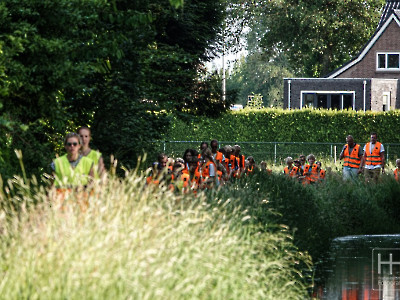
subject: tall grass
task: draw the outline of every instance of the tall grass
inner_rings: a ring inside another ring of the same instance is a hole
[[[62,207],[57,203],[55,190],[45,190],[25,185],[23,178],[8,183],[8,190],[23,187],[21,192],[1,194],[2,209],[0,215],[1,232],[0,237],[0,299],[303,299],[307,297],[305,281],[299,265],[310,266],[310,257],[301,253],[293,246],[291,234],[284,230],[273,230],[252,220],[256,217],[238,201],[219,198],[209,201],[201,194],[197,197],[176,195],[164,189],[153,189],[145,186],[143,177],[132,171],[123,179],[112,177],[101,186],[95,183],[94,191],[90,196],[88,209],[83,209],[76,203],[81,194],[77,191],[67,197]],[[6,205],[10,201],[17,203],[19,207]]]

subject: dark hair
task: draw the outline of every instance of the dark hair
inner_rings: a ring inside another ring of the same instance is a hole
[[[82,145],[82,141],[80,135],[74,132],[71,132],[67,134],[64,139],[64,147],[67,143],[68,139],[73,137],[77,138],[80,145]]]
[[[216,139],[212,139],[214,140],[211,140],[210,145],[211,147],[213,143],[216,143],[218,148],[218,141]]]
[[[373,135],[377,136],[377,133],[376,132],[372,132],[370,135],[372,136]]]
[[[189,149],[191,148],[187,149],[186,149],[183,155],[183,159],[186,163],[187,161],[186,157],[187,153],[191,153],[192,157],[198,156],[197,155],[197,151],[193,149]]]
[[[157,161],[160,162],[161,162],[163,158],[167,157],[168,156],[164,153],[160,153],[157,158]]]
[[[208,143],[204,141],[202,143],[201,141],[200,147],[201,149],[202,145],[206,145],[208,149]]]

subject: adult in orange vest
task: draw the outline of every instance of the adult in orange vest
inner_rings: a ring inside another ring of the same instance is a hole
[[[400,159],[396,159],[396,167],[397,167],[394,171],[394,176],[396,180],[400,182]]]
[[[347,180],[351,179],[353,180],[357,179],[358,174],[361,173],[361,167],[360,169],[361,160],[363,156],[363,150],[360,145],[354,142],[354,138],[349,134],[346,138],[346,144],[343,148],[339,156],[340,160],[344,159],[343,170],[343,180]]]
[[[381,143],[377,141],[377,133],[373,132],[370,136],[370,141],[364,147],[364,153],[361,162],[360,166],[361,170],[364,166],[364,172],[365,180],[368,182],[372,181],[377,182],[379,179],[381,171],[384,174],[385,160],[384,154],[385,152],[384,147]]]
[[[284,168],[284,175],[285,175],[289,176],[291,171],[293,167],[293,159],[292,157],[288,157],[285,159],[285,163],[288,165]]]

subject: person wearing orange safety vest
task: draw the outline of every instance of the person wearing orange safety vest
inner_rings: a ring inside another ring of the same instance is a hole
[[[360,164],[361,164],[361,160],[363,156],[363,151],[360,145],[354,142],[354,138],[349,134],[346,138],[346,144],[343,148],[339,156],[339,160],[344,159],[343,170],[343,180],[347,180],[351,179],[353,180],[357,179],[358,174],[361,173]]]
[[[218,141],[214,139],[215,140],[211,140],[210,144],[212,155],[213,158],[217,168],[218,179],[221,184],[224,181],[228,180],[228,176],[227,171],[224,165],[225,157],[223,153],[219,151],[218,150]]]
[[[326,175],[326,171],[323,169],[322,168],[322,163],[319,161],[318,161],[315,163],[318,167],[318,177],[319,181],[323,181],[324,180]]]
[[[246,167],[245,168],[245,173],[246,175],[250,175],[250,174],[254,173],[255,169],[257,168],[253,156],[249,156],[246,161],[247,163]]]
[[[206,189],[212,188],[217,185],[218,185],[217,168],[213,160],[211,150],[207,148],[203,150],[201,154],[203,159],[203,161],[200,167],[201,181],[201,188],[203,189],[208,188]]]
[[[157,158],[157,162],[153,163],[152,167],[149,171],[150,174],[147,176],[146,181],[147,185],[159,185],[160,181],[164,181],[169,178],[172,172],[169,168],[167,168],[168,161],[168,157],[165,153],[160,153]]]
[[[400,181],[400,159],[396,159],[396,166],[397,168],[393,171],[395,179],[398,181]]]
[[[285,159],[285,163],[288,165],[284,168],[284,175],[289,176],[291,171],[293,168],[293,159],[292,157],[288,157]]]
[[[294,165],[289,174],[289,177],[297,179],[300,181],[302,181],[304,177],[303,174],[303,170],[301,166],[301,162],[298,160],[294,160]]]
[[[381,143],[377,141],[377,133],[373,132],[370,136],[370,141],[364,147],[364,153],[361,161],[360,168],[361,171],[364,166],[364,176],[366,181],[368,182],[372,181],[377,182],[379,179],[381,172],[384,173],[385,162],[385,158],[384,154],[385,152],[384,147]]]
[[[305,180],[303,183],[307,184],[308,183],[315,183],[319,181],[319,173],[318,166],[319,165],[315,164],[315,157],[313,154],[309,154],[307,158],[309,164],[306,165],[304,169],[303,175],[305,176]]]
[[[245,156],[240,153],[241,149],[241,147],[240,146],[236,144],[234,147],[234,157],[235,155],[237,162],[237,166],[235,174],[234,172],[234,177],[239,178],[240,178],[241,174],[245,171]]]

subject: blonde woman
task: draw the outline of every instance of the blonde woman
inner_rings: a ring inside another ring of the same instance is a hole
[[[95,175],[96,177],[101,176],[104,172],[105,168],[104,167],[104,163],[102,155],[99,151],[94,150],[90,148],[91,135],[91,131],[88,127],[84,126],[83,126],[78,129],[78,133],[82,141],[81,154],[93,160],[95,168]]]

